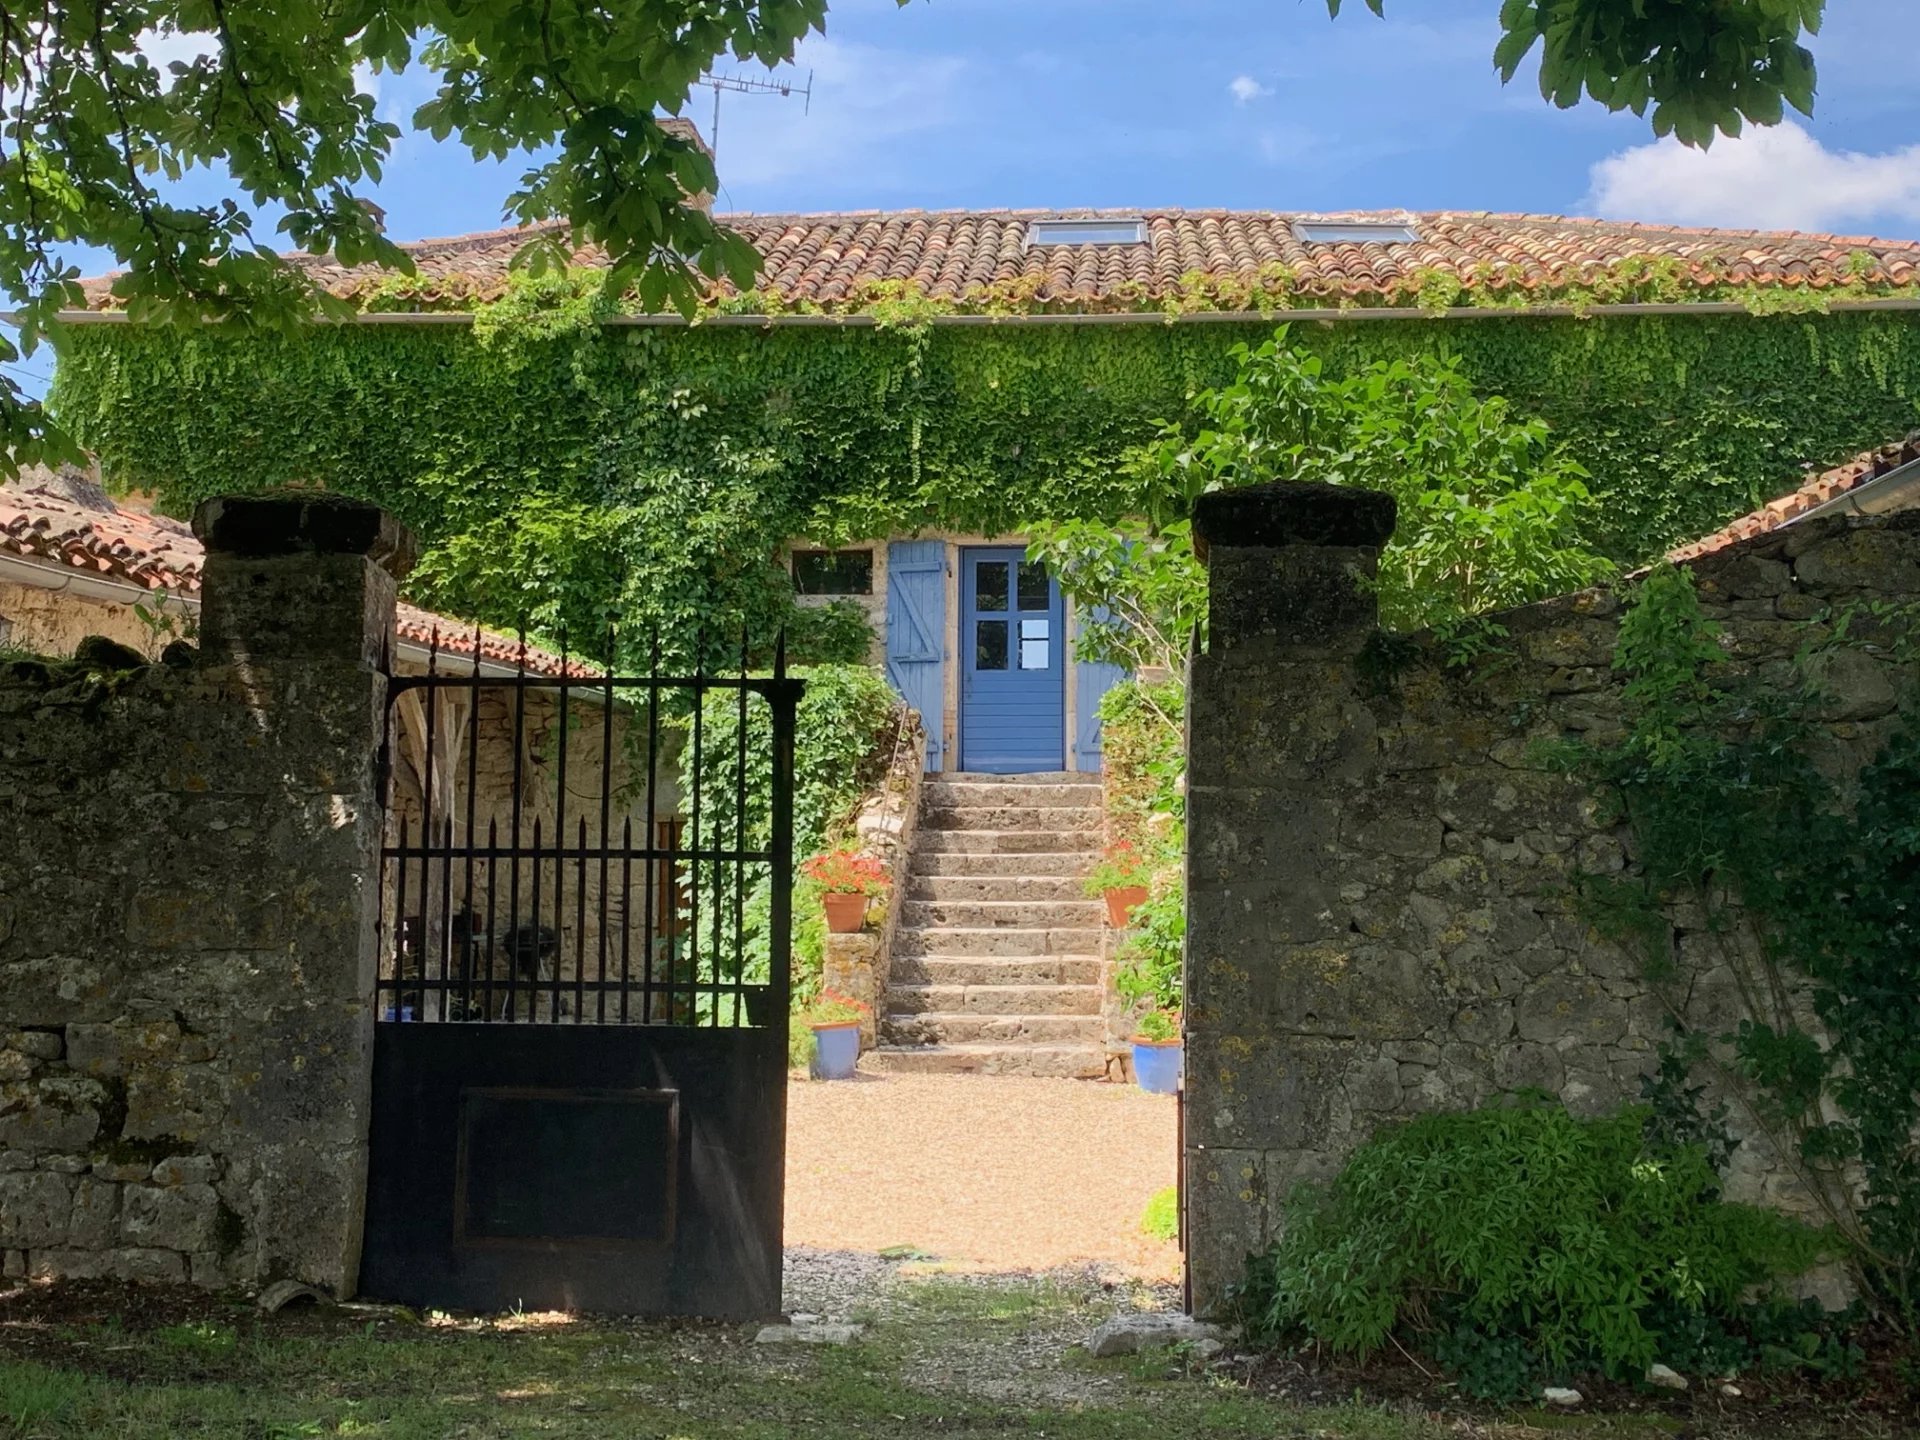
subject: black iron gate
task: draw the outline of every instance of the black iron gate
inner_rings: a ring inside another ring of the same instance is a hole
[[[390,804],[382,870],[384,940],[377,986],[370,1173],[360,1291],[377,1298],[448,1309],[540,1308],[754,1318],[780,1309],[795,706],[801,689],[777,653],[770,674],[710,675],[662,675],[657,645],[646,675],[620,675],[479,634],[431,647],[426,672],[392,678],[385,759]]]

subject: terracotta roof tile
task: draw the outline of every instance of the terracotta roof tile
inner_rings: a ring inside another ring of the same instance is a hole
[[[1624,262],[1656,261],[1672,267],[1681,291],[1729,285],[1826,291],[1844,285],[1901,286],[1920,278],[1920,242],[1782,232],[1707,229],[1573,218],[1480,212],[1088,211],[758,213],[717,217],[753,242],[766,261],[758,287],[791,305],[848,303],[878,282],[897,282],[954,305],[988,301],[992,287],[1018,286],[1038,307],[1146,307],[1180,294],[1194,280],[1238,287],[1284,280],[1292,293],[1360,301],[1407,301],[1428,276],[1448,277],[1466,290],[1494,294],[1599,280]],[[497,297],[506,287],[509,262],[526,240],[559,227],[547,225],[412,242],[417,302],[455,307]],[[1027,225],[1034,218],[1144,218],[1145,244],[1093,246],[1027,243]],[[1292,228],[1301,219],[1411,224],[1415,242],[1302,244]],[[342,267],[327,256],[294,258],[329,292],[346,298],[371,299],[387,277],[372,267]],[[89,304],[112,309],[109,277],[86,282]],[[575,262],[589,269],[604,262],[603,253],[588,245],[575,250]]]
[[[86,481],[76,482],[71,472],[56,477],[40,470],[0,488],[0,552],[157,592],[196,597],[201,589],[204,547],[188,526],[178,520],[137,510],[120,509]],[[437,643],[441,653],[455,659],[473,656],[477,642],[482,658],[510,665],[520,657],[519,640],[401,602],[396,608],[396,631],[403,639],[425,646]],[[598,673],[531,645],[524,650],[527,671],[542,676]]]
[[[1669,552],[1667,559],[1677,563],[1696,559],[1781,528],[1815,508],[1893,470],[1920,459],[1920,431],[1905,440],[1869,450],[1833,468],[1810,476],[1796,489],[1735,520],[1716,532]]]

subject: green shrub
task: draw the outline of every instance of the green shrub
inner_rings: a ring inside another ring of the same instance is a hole
[[[1177,872],[1163,872],[1146,901],[1133,909],[1133,925],[1116,953],[1115,987],[1122,999],[1133,1005],[1164,1012],[1177,1012],[1183,1007],[1183,961],[1186,918],[1184,889]]]
[[[818,851],[850,823],[854,809],[885,772],[902,707],[882,675],[867,665],[823,665],[794,671],[807,683],[796,713],[793,822],[795,855],[802,858]],[[715,691],[706,697],[701,708],[699,756],[700,834],[688,833],[687,846],[764,848],[771,840],[771,711],[763,699],[749,695],[746,709],[747,782],[742,813],[738,785],[741,707],[738,691]],[[696,876],[700,911],[698,963],[702,974],[732,978],[736,965],[749,984],[766,980],[771,884],[767,866],[707,865]],[[817,982],[825,932],[813,929],[818,907],[815,890],[795,888],[793,905],[796,996],[804,999]],[[696,762],[690,718],[674,722],[684,730],[678,750],[681,795],[692,796]],[[744,879],[748,887],[736,922],[734,886]]]
[[[1251,1264],[1240,1302],[1250,1330],[1271,1340],[1311,1340],[1343,1353],[1371,1353],[1397,1331],[1454,1333],[1431,1343],[1497,1393],[1526,1352],[1550,1373],[1597,1369],[1615,1377],[1636,1376],[1663,1354],[1676,1315],[1736,1324],[1748,1288],[1804,1269],[1826,1253],[1829,1236],[1779,1214],[1721,1201],[1718,1179],[1700,1145],[1648,1148],[1644,1106],[1586,1121],[1541,1098],[1524,1098],[1472,1112],[1428,1115],[1377,1135],[1353,1154],[1330,1187],[1295,1192],[1284,1238]]]
[[[1155,1193],[1150,1199],[1143,1213],[1140,1224],[1141,1230],[1151,1238],[1167,1242],[1177,1240],[1179,1224],[1177,1187],[1169,1186]]]

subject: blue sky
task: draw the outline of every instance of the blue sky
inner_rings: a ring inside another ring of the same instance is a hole
[[[1706,156],[1653,140],[1644,122],[1587,105],[1559,112],[1540,99],[1530,72],[1503,88],[1491,68],[1498,0],[1389,0],[1384,22],[1352,0],[1338,22],[1315,0],[919,0],[832,0],[827,35],[806,41],[792,78],[813,74],[813,101],[728,94],[721,103],[719,209],[768,212],[871,208],[1160,206],[1296,209],[1394,208],[1512,210],[1920,238],[1920,94],[1895,58],[1920,53],[1920,5],[1911,0],[1833,0],[1826,30],[1814,43],[1822,80],[1815,118],[1717,145]],[[377,198],[397,239],[493,229],[522,166],[474,163],[456,146],[409,134],[398,143]],[[383,113],[403,125],[432,82],[416,72],[369,77]],[[38,390],[51,363],[43,353],[17,372]],[[710,129],[711,95],[699,91],[687,113]]]
[[[1385,22],[1353,0],[1337,22],[1318,0],[923,0],[900,9],[889,0],[832,0],[827,36],[807,42],[796,68],[815,76],[810,110],[795,99],[726,95],[721,104],[719,210],[1081,205],[1270,208],[1486,208],[1920,236],[1920,93],[1890,56],[1920,53],[1920,7],[1911,0],[1837,0],[1816,49],[1822,80],[1816,119],[1701,156],[1655,145],[1644,122],[1588,106],[1561,113],[1542,101],[1530,73],[1503,88],[1491,68],[1498,0],[1388,0]],[[501,179],[423,141],[404,141],[381,199],[397,237],[441,235],[497,225]],[[381,77],[383,104],[404,115],[426,77]],[[689,111],[704,130],[711,126],[711,97],[703,91]]]

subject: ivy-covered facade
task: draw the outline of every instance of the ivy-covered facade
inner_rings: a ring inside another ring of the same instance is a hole
[[[1564,271],[1529,288],[1474,287],[1465,257],[1445,276],[1415,268],[1379,294],[1308,294],[1269,261],[1251,266],[1240,290],[1215,274],[1130,292],[1131,279],[1093,280],[1079,303],[1044,292],[1051,270],[1009,299],[1010,280],[957,302],[885,276],[817,304],[774,295],[722,297],[693,325],[622,313],[581,274],[504,280],[484,301],[433,299],[414,281],[356,293],[365,321],[270,335],[99,323],[70,327],[52,400],[118,485],[150,491],[176,512],[206,494],[313,483],[368,497],[400,514],[424,542],[417,598],[494,623],[598,637],[615,623],[626,643],[737,648],[742,627],[763,638],[792,617],[791,548],[870,550],[871,618],[889,635],[903,606],[884,578],[930,558],[925,539],[940,536],[946,575],[924,645],[966,658],[983,645],[1017,671],[1023,641],[1044,630],[1055,663],[1073,617],[1013,610],[1004,636],[977,603],[980,578],[963,563],[973,546],[1018,545],[1023,524],[1039,518],[1118,516],[1128,507],[1127,455],[1201,389],[1231,376],[1233,346],[1266,338],[1280,320],[1335,373],[1417,353],[1452,352],[1477,389],[1546,419],[1602,499],[1591,542],[1626,563],[1706,532],[1798,483],[1802,473],[1903,434],[1920,422],[1920,312],[1899,245],[1853,263],[1834,250],[1826,289],[1656,256]],[[1076,765],[1099,676],[1075,675],[1061,658],[1060,760]],[[795,632],[827,654],[864,651],[843,610],[813,613]],[[949,765],[966,762],[949,714],[935,735]],[[947,710],[965,706],[951,669],[933,682]],[[773,267],[793,227],[766,241]]]

